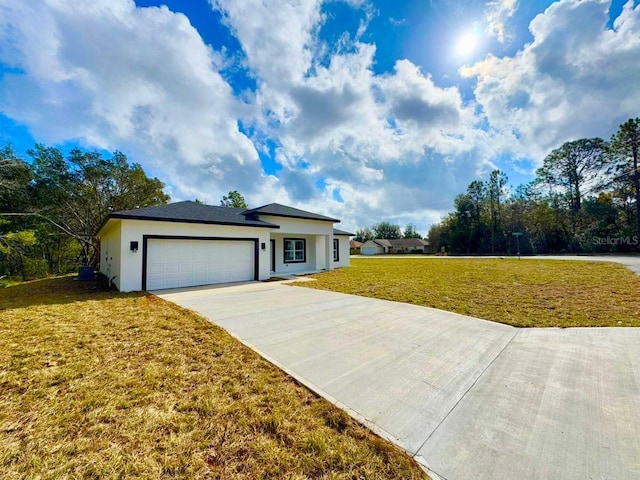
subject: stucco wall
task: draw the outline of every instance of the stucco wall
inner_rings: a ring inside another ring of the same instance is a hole
[[[349,236],[337,235],[333,237],[339,240],[339,262],[332,262],[335,268],[350,266],[350,255]]]
[[[312,235],[303,235],[290,233],[282,234],[278,231],[271,232],[271,238],[275,240],[276,273],[292,273],[315,270],[325,268],[324,259],[324,251],[323,253],[324,243],[323,238]],[[306,239],[306,262],[284,263],[284,238]],[[323,264],[318,266],[319,261]],[[322,242],[317,242],[318,238]],[[321,244],[321,250],[318,249]]]
[[[104,233],[100,239],[100,272],[106,276],[114,283],[116,287],[120,289],[120,272],[121,242],[120,238],[121,232],[121,226],[120,221],[112,221],[112,225],[110,229]]]
[[[276,239],[276,273],[291,273],[333,268],[333,261],[327,267],[325,239],[328,241],[332,252],[333,226],[332,222],[264,215],[260,215],[260,220],[279,225],[279,229],[272,231],[271,238]],[[283,244],[283,238],[305,238],[307,254],[305,263],[284,263]]]
[[[122,220],[120,240],[121,256],[121,269],[117,285],[121,291],[137,291],[142,289],[142,261],[143,235],[160,235],[210,237],[257,238],[259,247],[259,280],[268,279],[270,273],[269,242],[271,229],[265,228],[243,227],[236,226],[195,224],[172,222],[144,221],[138,220]],[[139,241],[139,251],[134,253],[130,251],[129,246],[131,241]],[[261,243],[265,243],[265,250],[261,248]]]
[[[273,232],[276,233],[281,234],[292,233],[303,235],[305,234],[314,235],[333,235],[333,226],[332,222],[290,218],[266,215],[260,215],[260,220],[278,225],[281,227]]]

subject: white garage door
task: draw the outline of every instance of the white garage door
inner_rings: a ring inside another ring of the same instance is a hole
[[[249,241],[204,240],[149,239],[147,243],[147,266],[146,289],[151,290],[254,280],[254,243]]]
[[[375,255],[376,253],[376,247],[363,247],[365,248],[361,248],[361,254],[366,255]]]

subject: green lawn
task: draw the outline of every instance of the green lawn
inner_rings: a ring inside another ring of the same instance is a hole
[[[107,293],[95,290],[95,286],[66,277],[28,283],[0,289],[0,479],[146,478],[279,479],[382,479],[427,478],[421,469],[404,453],[352,420],[347,414],[318,397],[205,319],[151,295]]]
[[[301,286],[335,291],[432,307],[521,327],[640,326],[640,277],[618,264],[597,262],[544,260],[426,258],[398,258],[352,259],[351,267],[315,275],[317,282],[300,283]]]

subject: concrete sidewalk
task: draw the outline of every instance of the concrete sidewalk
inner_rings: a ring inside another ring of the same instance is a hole
[[[424,307],[272,283],[253,283],[225,288],[206,288],[156,292],[159,296],[204,315],[318,393],[412,454],[433,476],[449,480],[534,478],[593,479],[640,479],[640,329],[521,329]]]

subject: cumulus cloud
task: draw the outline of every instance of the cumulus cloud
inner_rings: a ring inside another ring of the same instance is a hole
[[[250,107],[235,98],[232,89],[215,68],[222,62],[220,55],[205,44],[184,15],[174,13],[165,8],[137,8],[131,0],[111,0],[82,2],[52,1],[0,2],[0,61],[16,70],[5,74],[0,85],[0,108],[7,115],[28,125],[36,138],[46,142],[59,142],[77,138],[86,144],[107,149],[116,148],[133,153],[136,159],[173,185],[173,190],[183,197],[217,198],[231,186],[250,192],[257,190],[256,179],[263,176],[257,152],[252,143],[238,128],[238,119],[248,114]],[[273,184],[272,180],[265,176],[264,182]]]
[[[279,143],[278,159],[285,169],[279,175],[287,187],[293,201],[319,209],[327,208],[360,226],[387,218],[412,218],[415,223],[423,223],[425,210],[446,209],[460,185],[454,178],[464,182],[486,166],[487,157],[477,143],[473,126],[476,120],[471,106],[464,106],[457,88],[440,88],[411,61],[399,60],[390,74],[376,75],[373,71],[375,45],[362,42],[359,35],[343,37],[338,45],[324,45],[316,34],[324,21],[320,1],[280,2],[276,8],[257,0],[240,2],[217,0],[211,4],[223,13],[225,21],[238,38],[244,50],[249,68],[255,72],[258,80],[257,105],[263,114],[256,119],[256,126]],[[438,176],[436,172],[457,171],[458,175]],[[325,188],[312,188],[320,182]],[[334,191],[343,201],[335,200]],[[474,151],[474,155],[458,155]]]
[[[517,8],[518,0],[492,0],[486,4],[485,17],[487,21],[487,29],[489,34],[495,36],[499,41],[503,43],[509,39],[506,27],[506,23],[515,13]]]
[[[383,220],[415,223],[421,231],[451,207],[452,200],[470,181],[494,168],[493,160],[507,153],[539,159],[564,141],[583,136],[605,135],[628,117],[638,115],[640,64],[640,8],[629,1],[611,29],[607,27],[609,2],[561,0],[530,22],[534,41],[512,57],[486,59],[460,71],[463,77],[475,79],[474,98],[465,100],[456,86],[441,87],[426,69],[405,58],[397,60],[393,69],[381,75],[375,72],[376,44],[364,41],[373,13],[368,3],[356,0],[347,3],[361,11],[362,22],[330,45],[319,36],[330,5],[318,0],[285,0],[276,3],[259,0],[209,0],[243,48],[230,58],[206,45],[186,17],[164,8],[139,8],[130,0],[98,0],[80,3],[67,0],[9,2],[0,0],[0,62],[10,68],[0,80],[0,111],[29,127],[36,138],[50,143],[76,139],[90,146],[123,149],[152,173],[167,181],[175,198],[198,198],[214,202],[231,189],[239,189],[252,205],[276,201],[342,218],[349,230]],[[491,31],[502,41],[509,39],[504,25],[517,9],[516,0],[494,0],[486,5]],[[256,89],[237,96],[223,74],[226,68],[239,66],[255,81]],[[276,175],[265,175],[258,153],[271,152],[281,167]]]
[[[391,110],[398,120],[413,122],[419,124],[447,126],[455,126],[460,122],[461,108],[461,100],[456,88],[444,89],[436,87],[431,78],[422,74],[417,66],[406,60],[396,62],[395,69],[395,74],[387,77],[383,83],[382,88],[384,92],[389,98]]]
[[[634,7],[633,1],[628,1],[611,29],[607,27],[609,2],[598,0],[566,0],[553,4],[531,22],[530,27],[534,40],[513,57],[498,58],[491,56],[473,66],[460,70],[463,76],[477,78],[475,96],[492,126],[504,132],[511,131],[518,140],[514,149],[521,155],[540,160],[544,155],[564,142],[575,138],[610,135],[626,119],[637,116],[640,103],[640,90],[637,83],[640,73],[640,6]]]

